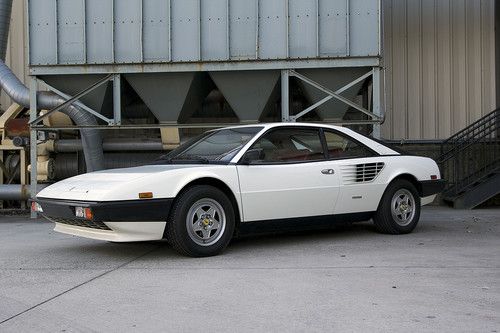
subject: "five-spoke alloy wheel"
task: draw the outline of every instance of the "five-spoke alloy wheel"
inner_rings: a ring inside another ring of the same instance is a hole
[[[182,254],[194,257],[200,257],[216,255],[226,248],[233,235],[235,227],[235,213],[231,201],[225,193],[219,189],[215,187],[207,185],[198,185],[186,189],[179,195],[174,203],[166,228],[166,236],[173,248]]]
[[[410,233],[415,228],[419,221],[421,204],[419,195],[414,185],[410,182],[404,179],[398,179],[390,184],[386,190],[382,198],[377,211],[373,217],[377,230],[383,233],[394,234],[401,234]]]

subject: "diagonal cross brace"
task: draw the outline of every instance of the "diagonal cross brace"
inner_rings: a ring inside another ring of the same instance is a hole
[[[39,123],[46,117],[53,113],[58,111],[68,106],[73,104],[79,99],[83,96],[87,94],[100,86],[106,83],[113,78],[113,74],[110,74],[98,81],[91,86],[89,87],[77,94],[73,97],[69,99],[65,102],[44,114],[29,122],[28,124],[31,125],[35,125]]]
[[[368,110],[360,106],[339,94],[347,90],[360,82],[373,75],[373,70],[365,74],[341,88],[336,91],[335,92],[312,80],[301,74],[300,74],[293,70],[289,70],[290,76],[294,76],[305,82],[310,85],[326,93],[328,96],[294,116],[293,115],[293,119],[297,119],[303,116],[317,107],[321,105],[334,98],[342,102],[371,117],[374,121],[381,122],[382,118],[374,114]]]

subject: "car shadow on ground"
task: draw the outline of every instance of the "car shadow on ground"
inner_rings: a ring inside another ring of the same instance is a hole
[[[265,251],[267,248],[271,250],[285,250],[299,245],[305,248],[310,244],[314,244],[319,242],[338,243],[352,242],[356,241],[359,242],[367,239],[371,240],[387,236],[377,232],[373,224],[369,222],[362,222],[319,229],[303,231],[273,232],[268,232],[241,236],[233,239],[224,253],[229,254],[240,253],[257,249]],[[101,258],[121,260],[146,257],[152,259],[184,258],[183,256],[174,251],[166,241],[160,241],[125,243],[119,243],[96,241],[91,241],[84,244],[77,242],[67,245],[63,247],[66,254],[73,254],[79,256],[97,256]],[[429,226],[418,226],[414,233],[428,232]]]

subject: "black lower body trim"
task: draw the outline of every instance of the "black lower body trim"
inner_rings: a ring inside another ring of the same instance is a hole
[[[425,197],[436,194],[441,193],[444,189],[446,184],[446,180],[440,179],[438,180],[437,180],[420,181],[418,190],[421,197]]]
[[[355,213],[323,216],[305,217],[281,219],[240,223],[238,231],[238,235],[248,235],[272,233],[278,233],[296,231],[316,230],[321,229],[326,229],[343,224],[366,221],[372,218],[374,212],[363,212],[361,213]]]
[[[138,222],[142,221],[155,222],[159,221],[163,222],[167,221],[173,199],[151,199],[123,201],[99,202],[73,201],[58,200],[40,198],[36,200],[41,206],[43,210],[43,215],[49,218],[75,219],[75,207],[86,207],[91,208],[93,215],[93,221],[118,222]]]

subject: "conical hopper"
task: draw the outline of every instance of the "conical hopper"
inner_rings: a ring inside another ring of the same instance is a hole
[[[210,82],[205,83],[202,74],[191,73],[174,73],[126,74],[125,78],[159,121],[161,123],[169,123],[181,121],[179,118],[186,119],[199,107],[202,105],[203,100],[209,92],[210,88],[204,85],[210,85]]]
[[[365,74],[371,69],[368,68],[337,68],[333,69],[316,69],[298,70],[299,73],[329,89],[335,91],[339,89]],[[320,117],[325,121],[332,121],[341,120],[350,107],[346,104],[338,100],[333,98],[316,109]],[[297,78],[298,84],[302,87],[306,96],[313,105],[328,95],[320,90]],[[352,101],[358,93],[364,82],[364,81],[357,84],[341,94],[344,97]]]
[[[245,71],[241,72],[210,72],[210,76],[240,120],[240,122],[257,122],[260,118],[277,83],[280,76],[280,71]]]
[[[66,94],[73,96],[86,89],[104,77],[104,75],[58,75],[56,76],[43,76],[41,79],[51,86]],[[101,112],[106,94],[106,88],[112,83],[108,81],[108,84],[104,84],[98,87],[84,96],[80,98],[80,101],[97,112]]]

